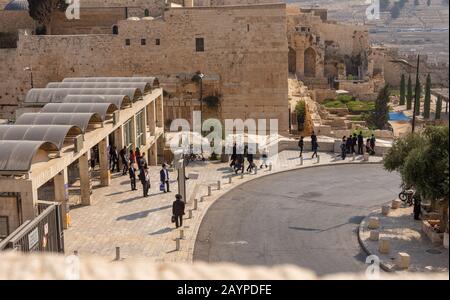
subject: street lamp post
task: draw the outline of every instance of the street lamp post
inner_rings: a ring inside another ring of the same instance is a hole
[[[203,123],[203,78],[206,76],[200,71],[198,71],[195,76],[195,78],[199,81],[200,85],[200,124],[201,128],[200,129],[200,133],[201,137],[203,137],[202,133]],[[201,155],[203,159],[203,148],[201,144]]]
[[[406,60],[402,59],[398,59],[392,60],[390,62],[402,64],[412,68],[416,68],[416,82],[415,93],[415,97],[414,101],[415,101],[413,110],[412,123],[412,133],[416,132],[415,131],[415,126],[416,116],[418,108],[417,106],[420,105],[420,91],[419,87],[420,81],[419,77],[420,59],[420,54],[418,54],[417,59],[417,64],[413,65]]]

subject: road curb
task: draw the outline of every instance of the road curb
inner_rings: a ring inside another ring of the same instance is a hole
[[[376,214],[378,215],[381,211],[381,209],[378,209],[373,211],[367,216],[362,220],[358,227],[357,233],[358,239],[358,241],[361,247],[368,256],[375,255],[377,254],[372,253],[361,238],[362,233],[365,227],[366,229],[368,222],[368,221],[370,217]],[[390,273],[395,273],[395,270],[388,266],[382,261],[380,259],[380,268],[384,271]]]
[[[383,160],[377,162],[357,161],[340,162],[328,163],[306,166],[299,166],[289,169],[279,170],[272,171],[274,172],[264,174],[239,183],[228,190],[227,190],[222,193],[212,201],[208,201],[208,205],[202,212],[202,214],[197,226],[196,225],[193,232],[193,236],[189,239],[193,241],[193,245],[189,245],[192,247],[188,247],[188,262],[193,262],[193,255],[195,248],[195,242],[197,238],[199,230],[209,209],[219,198],[223,197],[235,189],[246,183],[262,178],[269,176],[280,174],[288,172],[308,169],[322,167],[326,167],[346,165],[379,165],[383,163]],[[359,229],[358,231],[358,238],[359,236]]]

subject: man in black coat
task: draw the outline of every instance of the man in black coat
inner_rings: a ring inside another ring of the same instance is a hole
[[[175,195],[176,199],[173,203],[172,212],[172,213],[175,220],[176,228],[178,228],[182,226],[183,220],[183,216],[185,213],[185,204],[182,200],[182,196],[179,194]]]
[[[300,157],[304,156],[303,155],[304,145],[304,138],[302,135],[299,141],[298,145],[300,152]]]
[[[358,154],[360,155],[364,154],[363,150],[364,144],[364,140],[363,133],[361,130],[358,136],[357,135],[358,150]]]
[[[311,136],[311,143],[312,151],[314,151],[314,149],[317,145],[318,144],[317,141],[317,137],[314,131],[313,132]]]
[[[133,165],[131,164],[129,168],[129,174],[130,178],[131,190],[137,190],[136,185],[136,171]]]

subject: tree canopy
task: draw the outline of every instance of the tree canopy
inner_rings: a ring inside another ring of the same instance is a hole
[[[385,128],[388,121],[389,105],[390,90],[390,86],[391,85],[387,84],[379,91],[377,98],[375,102],[375,110],[373,111],[371,116],[370,121],[375,127],[379,129],[383,129]]]
[[[434,202],[438,201],[442,203],[444,207],[448,207],[449,197],[449,126],[429,126],[421,133],[415,133],[396,140],[384,159],[384,166],[387,171],[398,171],[401,175],[403,182],[405,186],[414,188],[420,196]]]
[[[65,0],[28,0],[29,6],[29,16],[43,25],[46,25],[50,23],[52,14],[55,9],[64,10],[68,7]]]

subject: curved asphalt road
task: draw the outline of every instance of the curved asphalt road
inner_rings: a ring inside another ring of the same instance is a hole
[[[320,275],[342,272],[356,272],[364,270],[365,254],[358,244],[356,229],[363,218],[375,209],[395,198],[399,191],[400,177],[383,170],[381,165],[341,165],[343,166],[321,167],[286,172],[265,177],[242,185],[217,200],[210,208],[201,225],[194,248],[194,260],[210,262],[230,262],[245,265],[266,265],[293,264],[311,269]]]

